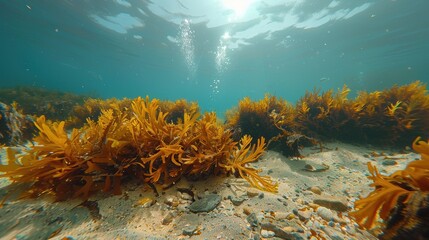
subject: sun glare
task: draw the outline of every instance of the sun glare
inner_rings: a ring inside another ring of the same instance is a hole
[[[235,18],[239,18],[243,16],[246,12],[249,7],[254,0],[222,0],[223,6],[227,9],[233,10],[234,12]]]

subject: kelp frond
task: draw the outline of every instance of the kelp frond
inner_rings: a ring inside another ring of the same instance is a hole
[[[375,187],[375,190],[366,197],[355,202],[355,207],[356,211],[350,213],[362,227],[370,229],[380,224],[377,220],[378,216],[386,222],[392,210],[400,203],[406,205],[413,195],[417,192],[429,192],[429,142],[422,141],[418,137],[413,144],[413,149],[421,154],[421,159],[410,162],[404,170],[397,171],[389,176],[383,176],[378,171],[371,163],[368,163],[368,168],[371,175],[369,178],[374,182],[370,186]]]
[[[270,177],[266,176],[260,176],[259,174],[260,170],[257,170],[251,167],[246,166],[247,164],[255,161],[264,153],[265,145],[265,140],[263,137],[259,139],[256,144],[251,144],[252,138],[248,134],[242,137],[239,143],[239,145],[233,153],[232,156],[225,165],[224,168],[233,173],[233,174],[237,172],[241,177],[245,179],[253,186],[259,189],[266,191],[273,192],[277,192],[278,184],[273,182]]]
[[[355,209],[358,210],[349,214],[353,216],[360,225],[368,229],[370,229],[377,225],[378,215],[385,221],[389,215],[390,211],[395,207],[400,196],[405,195],[406,197],[404,200],[405,204],[411,195],[411,192],[405,189],[394,184],[387,180],[378,172],[377,168],[370,163],[368,163],[368,168],[371,175],[369,178],[374,182],[370,185],[376,189],[365,198],[355,202]]]

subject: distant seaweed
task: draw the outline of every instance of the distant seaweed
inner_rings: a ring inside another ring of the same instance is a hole
[[[0,88],[0,101],[10,105],[14,104],[20,111],[26,114],[37,116],[43,115],[52,120],[65,120],[72,114],[72,110],[74,106],[83,104],[84,100],[88,98],[88,96],[75,94],[35,87],[25,86],[19,86],[11,88]]]

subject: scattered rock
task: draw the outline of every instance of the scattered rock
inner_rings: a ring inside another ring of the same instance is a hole
[[[185,227],[182,232],[184,236],[185,235],[190,236],[198,234],[199,231],[199,227],[194,225],[190,225],[186,227]]]
[[[252,188],[248,188],[247,191],[247,196],[250,198],[256,197],[259,193],[258,191]]]
[[[321,195],[322,192],[320,188],[316,186],[314,186],[309,189],[309,190],[314,193],[318,195]]]
[[[273,232],[275,233],[275,237],[276,237],[284,239],[304,239],[301,237],[302,238],[297,238],[292,234],[288,232],[285,231],[279,227],[271,223],[267,222],[268,223],[262,223],[261,225],[262,229]]]
[[[238,206],[242,204],[246,199],[242,197],[240,197],[228,196],[228,199],[234,204],[232,205]]]
[[[209,212],[216,208],[218,204],[219,204],[221,200],[221,196],[217,194],[209,194],[207,195],[206,195],[201,199],[194,201],[189,207],[190,211],[195,213],[200,212]]]
[[[313,201],[314,203],[327,208],[337,211],[343,212],[348,210],[347,201],[346,199],[341,198],[333,196],[322,196],[315,198]]]
[[[248,215],[252,213],[252,210],[251,209],[247,207],[243,207],[243,213],[246,215]]]
[[[397,164],[398,163],[394,160],[386,160],[382,162],[382,165],[385,166],[393,166]]]
[[[252,213],[248,215],[246,219],[248,223],[249,223],[251,227],[255,227],[259,226],[259,222],[257,218],[255,213]]]
[[[319,207],[317,210],[317,214],[323,219],[327,221],[330,221],[335,219],[335,215],[334,214],[330,209],[323,207]]]
[[[308,221],[310,218],[312,214],[311,211],[307,210],[305,211],[298,211],[297,215],[301,221]]]
[[[174,215],[172,212],[170,212],[163,218],[162,223],[163,225],[167,225],[171,223],[173,221]]]
[[[273,231],[263,230],[265,229],[261,230],[261,236],[265,238],[271,238],[275,236],[275,233]]]

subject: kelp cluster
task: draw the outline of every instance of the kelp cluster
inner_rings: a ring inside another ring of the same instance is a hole
[[[367,92],[360,92],[355,99],[347,99],[350,89],[345,86],[336,92],[332,90],[321,93],[318,89],[307,93],[293,106],[285,101],[272,96],[267,96],[259,101],[251,101],[248,97],[241,100],[237,109],[232,110],[227,113],[227,124],[241,133],[249,134],[253,136],[263,136],[269,140],[277,140],[278,136],[303,135],[313,138],[322,139],[339,140],[349,142],[393,146],[406,146],[422,133],[429,133],[429,125],[424,121],[429,118],[429,97],[425,85],[418,81],[408,85],[392,87],[383,91]]]
[[[72,113],[72,111],[75,106],[83,104],[84,100],[88,98],[88,96],[75,94],[35,87],[21,86],[10,88],[0,88],[0,102],[3,102],[9,105],[15,105],[20,112],[30,115],[39,116],[43,114],[48,118],[52,120],[66,120]]]
[[[22,114],[17,111],[14,105],[8,105],[0,102],[0,144],[11,145],[16,145],[21,144],[25,142],[32,137],[35,129],[34,128],[33,119],[30,117]]]
[[[66,128],[71,128],[82,127],[86,122],[88,118],[92,120],[97,120],[101,114],[103,109],[107,109],[111,108],[116,110],[114,111],[128,111],[131,109],[132,99],[124,98],[122,99],[112,98],[104,100],[100,99],[89,98],[85,100],[83,104],[74,106],[71,116],[67,119],[66,124]],[[163,112],[168,112],[166,119],[167,122],[172,122],[177,123],[181,119],[182,119],[185,112],[189,114],[190,113],[195,111],[199,111],[198,103],[193,102],[189,103],[184,99],[179,99],[175,101],[159,101],[159,109]]]
[[[259,171],[247,165],[258,159],[264,152],[266,143],[264,138],[260,138],[252,145],[252,137],[245,135],[238,141],[233,140],[230,132],[223,125],[218,123],[215,113],[206,113],[201,116],[197,109],[185,111],[182,118],[176,122],[166,120],[170,114],[161,110],[157,99],[147,99],[138,98],[131,101],[130,109],[124,110],[117,105],[102,111],[97,121],[89,119],[83,127],[73,129],[71,133],[67,134],[64,121],[48,124],[44,116],[39,117],[36,122],[39,133],[34,140],[37,144],[23,154],[17,154],[8,148],[8,165],[0,165],[1,177],[9,177],[14,184],[30,183],[29,195],[36,196],[45,193],[53,194],[59,200],[75,197],[87,198],[92,193],[100,190],[117,194],[121,193],[121,184],[125,181],[134,179],[151,184],[156,183],[166,186],[173,184],[183,176],[197,178],[204,176],[222,174],[232,174],[246,179],[253,186],[260,189],[275,192],[278,186],[268,177],[259,175]]]
[[[226,117],[226,125],[234,131],[234,135],[236,139],[240,138],[243,134],[248,134],[255,137],[263,137],[268,140],[268,148],[277,150],[288,156],[300,156],[299,149],[299,141],[309,142],[309,139],[301,135],[294,132],[295,126],[294,118],[295,116],[295,110],[293,106],[283,99],[266,94],[264,98],[258,101],[253,101],[247,97],[240,101],[237,109],[233,109],[227,112]]]
[[[427,239],[429,236],[429,142],[422,141],[418,137],[413,144],[413,149],[421,154],[421,159],[410,162],[404,170],[399,170],[389,176],[384,176],[379,173],[376,167],[368,162],[368,168],[371,175],[369,177],[373,182],[371,186],[375,188],[368,196],[355,202],[355,212],[350,213],[362,227],[369,229],[382,226],[383,232],[382,239]],[[379,221],[380,217],[384,222]]]

